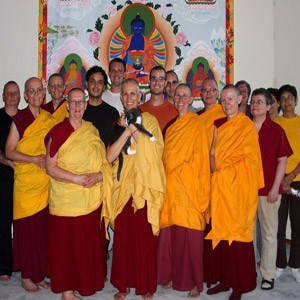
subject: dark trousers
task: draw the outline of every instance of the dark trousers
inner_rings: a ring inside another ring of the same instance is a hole
[[[12,235],[11,230],[13,219],[13,184],[9,182],[1,182],[0,185],[0,275],[11,275],[12,271]]]
[[[283,194],[280,207],[278,213],[278,232],[277,237],[278,241],[276,266],[279,268],[285,268],[287,265],[293,268],[300,268],[300,199],[292,195],[288,194]],[[287,261],[286,248],[286,229],[288,214],[290,218],[291,234],[291,238],[290,255]],[[291,183],[291,187],[298,190],[300,189],[300,181]]]

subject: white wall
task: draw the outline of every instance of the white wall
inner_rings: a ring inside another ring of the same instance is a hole
[[[25,80],[30,77],[38,75],[38,45],[37,41],[38,29],[38,1],[26,0],[0,0],[0,34],[1,40],[0,53],[1,61],[0,84],[0,90],[2,95],[2,88],[7,81],[12,80],[16,81],[20,87],[21,93],[23,93]],[[22,99],[21,107],[25,107],[25,101]],[[0,101],[0,107],[4,106],[3,105],[2,101]]]

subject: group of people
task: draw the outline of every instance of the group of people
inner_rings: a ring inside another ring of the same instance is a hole
[[[117,290],[114,300],[122,300],[128,297],[131,288],[145,299],[152,299],[158,285],[180,291],[188,291],[188,297],[198,297],[203,290],[203,282],[207,283],[209,295],[232,290],[229,300],[238,299],[256,287],[256,253],[260,252],[259,268],[262,275],[261,289],[268,290],[274,288],[274,279],[279,278],[287,266],[291,267],[291,275],[300,283],[300,248],[299,200],[291,194],[291,188],[300,189],[300,135],[300,117],[296,115],[297,92],[294,86],[286,85],[277,90],[256,89],[251,93],[250,85],[245,81],[226,85],[219,94],[218,83],[212,78],[204,79],[200,90],[205,108],[197,114],[192,106],[193,96],[190,85],[180,82],[176,73],[159,66],[153,67],[150,73],[150,100],[141,104],[141,94],[137,80],[126,77],[126,65],[122,59],[116,58],[109,63],[110,90],[106,72],[99,66],[91,67],[86,74],[87,97],[81,88],[72,88],[64,100],[65,82],[57,72],[48,78],[48,90],[52,100],[44,105],[44,89],[40,79],[33,77],[26,80],[24,97],[29,106],[19,111],[20,91],[17,83],[10,81],[3,88],[4,107],[0,111],[0,189],[1,193],[0,210],[0,280],[9,280],[13,270],[21,270],[22,287],[27,291],[35,292],[42,288],[51,289],[55,293],[62,293],[62,300],[75,300],[102,290],[107,279],[107,249],[113,248],[110,282]],[[129,122],[124,112],[136,108],[140,110],[144,128],[153,135],[152,139],[139,130],[139,126]],[[286,256],[285,233],[288,213],[291,220],[291,247],[289,261]],[[124,154],[123,149],[129,138],[134,154]],[[121,155],[123,157],[121,173],[117,176]],[[261,245],[252,243],[261,235]],[[117,127],[123,127],[122,131],[116,138]],[[12,221],[14,226],[12,247],[11,229]],[[284,114],[278,116],[279,108]]]

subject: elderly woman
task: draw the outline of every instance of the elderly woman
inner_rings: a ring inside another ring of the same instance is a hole
[[[6,156],[14,162],[15,169],[14,178],[14,202],[13,213],[14,223],[13,242],[14,270],[21,269],[22,286],[26,291],[33,292],[39,291],[40,287],[49,288],[49,286],[44,280],[46,275],[47,241],[48,199],[48,190],[49,178],[45,170],[45,159],[46,149],[44,143],[44,137],[54,124],[54,120],[50,114],[41,108],[43,100],[44,94],[42,83],[38,78],[33,77],[26,80],[25,87],[24,97],[28,104],[28,107],[18,112],[12,119],[12,123],[6,145]]]
[[[252,121],[239,110],[239,106],[242,100],[239,89],[232,85],[226,85],[221,92],[221,104],[226,117],[215,121],[215,133],[211,151],[211,168],[213,172],[211,183],[211,219],[212,229],[205,238],[212,240],[212,254],[214,258],[212,267],[214,274],[214,279],[221,282],[206,292],[210,295],[215,294],[233,289],[229,300],[241,299],[243,293],[246,293],[256,288],[256,268],[253,243],[254,233],[254,222],[258,203],[257,192],[259,188],[263,187],[263,178],[262,165],[257,131]],[[215,282],[207,282],[210,284]]]
[[[69,113],[69,118],[58,124],[50,131],[47,137],[47,145],[46,168],[50,176],[50,190],[49,205],[50,209],[49,230],[49,253],[48,268],[52,291],[56,293],[62,293],[62,300],[82,299],[74,294],[74,290],[83,295],[91,295],[104,287],[104,280],[106,272],[105,226],[103,218],[109,218],[109,207],[112,183],[111,168],[106,159],[105,147],[99,136],[97,129],[89,122],[81,120],[87,105],[84,93],[80,88],[74,88],[69,92],[67,106]]]
[[[203,254],[204,232],[208,215],[208,210],[210,194],[210,172],[208,139],[204,125],[198,115],[189,112],[189,106],[193,101],[191,89],[188,85],[181,83],[176,89],[174,97],[174,105],[178,112],[178,119],[166,130],[164,154],[163,158],[166,171],[167,184],[166,195],[160,219],[161,234],[159,238],[158,263],[158,283],[182,291],[189,291],[189,297],[197,297],[203,289]]]
[[[109,146],[107,153],[108,161],[113,163],[114,184],[112,198],[112,226],[114,230],[114,239],[111,278],[111,283],[120,291],[113,296],[117,300],[124,299],[129,292],[129,288],[135,288],[136,295],[142,295],[144,299],[151,299],[156,290],[157,284],[157,236],[159,232],[159,213],[163,203],[165,188],[165,177],[162,159],[163,144],[162,135],[157,120],[151,114],[144,112],[142,116],[144,126],[155,137],[155,141],[150,141],[149,137],[139,132],[133,124],[126,126],[124,114],[118,122],[126,128],[117,141]],[[126,79],[121,85],[121,99],[126,110],[137,107],[140,96],[138,83],[133,79]],[[118,158],[126,141],[131,135],[134,140],[131,148],[137,150],[135,155],[123,155],[124,160],[119,182],[117,178]]]
[[[300,217],[300,203],[299,198],[290,194],[290,187],[299,190],[300,188],[300,117],[295,111],[298,99],[297,96],[297,91],[295,87],[290,85],[285,85],[280,87],[279,92],[280,105],[284,114],[276,118],[273,120],[277,123],[284,129],[294,154],[288,158],[287,166],[285,171],[285,175],[282,182],[284,191],[285,192],[282,197],[278,215],[279,219],[278,232],[278,238],[277,259],[276,263],[277,267],[276,278],[280,277],[287,266],[291,267],[291,276],[298,282],[300,282],[300,275],[299,271],[300,265]],[[289,259],[287,261],[286,248],[286,229],[288,214],[290,218],[291,232],[291,242]]]

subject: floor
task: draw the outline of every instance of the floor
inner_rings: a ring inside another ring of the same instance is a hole
[[[261,278],[258,271],[258,285],[256,289],[248,294],[244,294],[242,298],[244,300],[255,300],[259,299],[264,300],[273,300],[300,299],[300,283],[298,283],[291,277],[289,268],[286,268],[281,278],[276,280],[274,289],[270,291],[264,291],[260,289]],[[36,293],[29,293],[23,290],[23,289],[20,285],[20,272],[15,272],[9,282],[0,282],[0,299],[11,300],[57,300],[61,298],[61,294],[55,294],[48,290],[42,290]],[[171,290],[166,290],[159,286],[153,299],[160,300],[174,300],[187,298],[187,292],[178,292]],[[83,298],[87,300],[99,299],[106,300],[112,300],[115,292],[116,294],[116,289],[108,282],[107,282],[104,289],[93,296]],[[204,290],[197,299],[228,299],[231,291],[212,296],[208,296],[206,293],[207,288],[204,285]],[[139,296],[134,296],[134,290],[132,290],[130,294],[125,299],[132,300],[143,299]],[[110,259],[109,264],[110,266]]]

